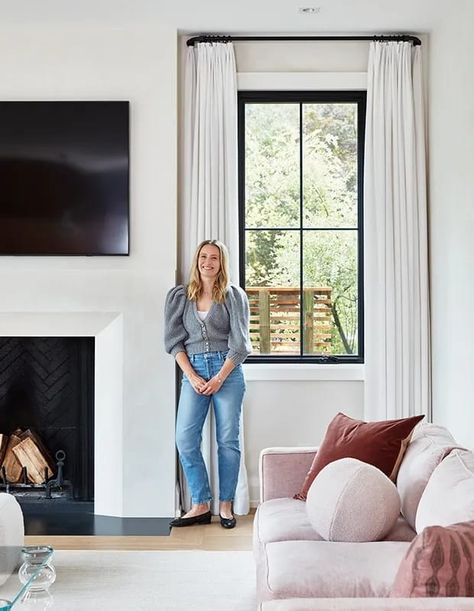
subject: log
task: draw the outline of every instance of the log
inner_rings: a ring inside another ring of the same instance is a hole
[[[5,453],[5,456],[2,465],[5,468],[7,480],[12,483],[16,483],[20,480],[22,472],[22,466],[13,451],[14,447],[21,442],[20,436],[22,432],[19,428],[10,435]]]
[[[2,434],[0,434],[0,465],[2,465],[4,460],[8,444],[9,439],[8,435]]]
[[[37,435],[30,430],[26,430],[20,437],[20,442],[13,447],[12,450],[22,467],[26,467],[28,478],[33,484],[42,484],[45,480],[45,469],[48,469],[47,480],[54,474],[54,462],[43,444]]]

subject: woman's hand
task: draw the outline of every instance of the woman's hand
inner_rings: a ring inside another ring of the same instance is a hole
[[[209,380],[201,390],[201,394],[209,396],[218,392],[222,386],[224,381],[222,377],[218,375],[216,375]]]
[[[199,394],[204,394],[202,391],[208,384],[205,379],[200,376],[194,371],[187,374],[187,377],[194,390]]]

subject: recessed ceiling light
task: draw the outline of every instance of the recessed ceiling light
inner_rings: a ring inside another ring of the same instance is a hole
[[[320,12],[321,7],[299,7],[298,9],[298,13],[305,14],[316,14]]]

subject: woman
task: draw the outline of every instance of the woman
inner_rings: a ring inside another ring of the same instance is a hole
[[[225,528],[233,528],[236,523],[232,508],[240,464],[239,429],[240,416],[245,386],[241,364],[251,352],[249,336],[249,304],[245,293],[241,288],[229,284],[228,251],[224,244],[216,240],[206,240],[199,245],[193,259],[188,287],[178,286],[168,292],[165,308],[165,350],[174,356],[183,373],[176,428],[176,442],[181,463],[191,492],[192,508],[187,514],[171,521],[170,525],[176,527],[211,523],[210,503],[211,497],[208,475],[200,449],[204,422],[212,399],[215,416],[218,454],[220,524]]]

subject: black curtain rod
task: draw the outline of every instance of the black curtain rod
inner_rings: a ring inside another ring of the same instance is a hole
[[[358,36],[237,36],[215,35],[202,35],[193,37],[187,40],[187,46],[194,46],[195,43],[202,43],[244,41],[377,41],[386,42],[390,41],[407,42],[411,42],[415,46],[421,45],[421,40],[415,36],[409,35],[388,35]]]

